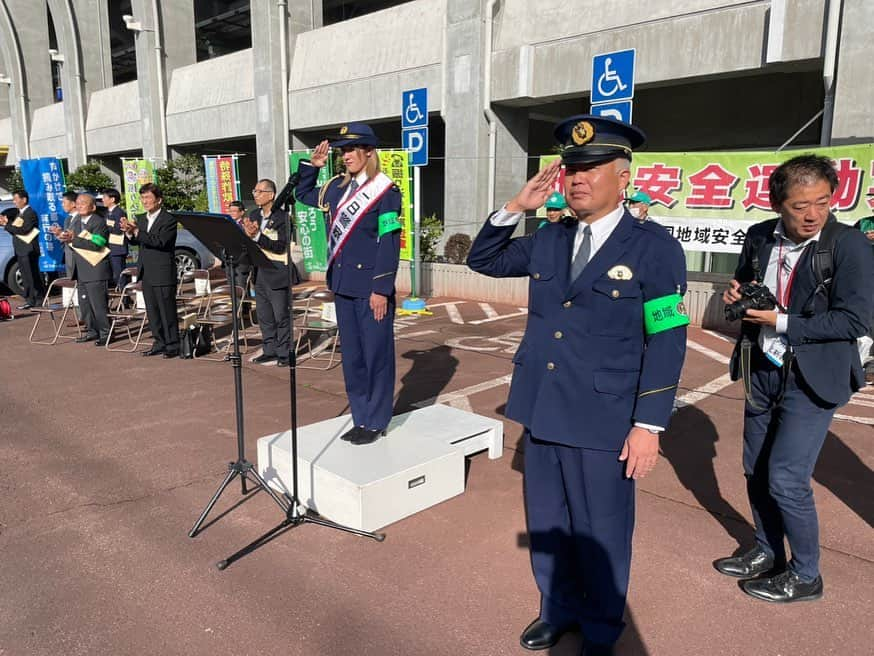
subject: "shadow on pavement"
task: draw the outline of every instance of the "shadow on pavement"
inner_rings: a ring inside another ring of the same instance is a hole
[[[814,479],[830,491],[870,526],[874,528],[874,497],[871,493],[874,488],[874,472],[835,434],[828,432],[814,471]]]
[[[716,443],[719,437],[716,427],[706,413],[691,405],[680,408],[671,420],[670,425],[660,443],[662,455],[671,463],[681,484],[691,492],[700,505],[716,519],[727,533],[742,547],[752,544],[753,530],[742,516],[721,494],[715,472]],[[738,476],[742,476],[738,462]]]
[[[416,409],[413,404],[428,400],[437,397],[452,379],[457,369],[459,362],[457,358],[452,355],[451,348],[445,345],[440,345],[427,350],[411,350],[403,353],[401,357],[412,361],[412,365],[407,373],[401,379],[402,384],[393,408],[393,416]]]

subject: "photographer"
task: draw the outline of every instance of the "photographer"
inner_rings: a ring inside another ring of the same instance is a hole
[[[854,340],[868,331],[872,308],[870,282],[874,268],[868,243],[861,233],[837,222],[828,207],[838,179],[829,158],[805,154],[782,163],[769,177],[770,204],[781,217],[753,225],[747,234],[734,279],[723,296],[727,318],[743,317],[744,325],[729,366],[733,381],[743,376],[747,399],[744,412],[744,469],[755,526],[756,547],[738,556],[718,559],[713,565],[723,574],[745,580],[741,587],[747,594],[773,603],[820,599],[824,588],[820,573],[818,523],[810,479],[834,413],[865,382]],[[792,557],[787,563],[783,537],[788,541]]]

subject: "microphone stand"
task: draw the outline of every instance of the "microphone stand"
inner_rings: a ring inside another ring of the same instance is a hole
[[[230,564],[259,548],[286,530],[307,523],[314,524],[373,539],[379,542],[385,541],[385,534],[360,530],[330,521],[305,508],[299,501],[298,476],[298,448],[296,386],[296,353],[289,352],[289,379],[291,438],[292,484],[291,494],[284,494],[287,499],[286,518],[279,524],[224,560],[217,563],[218,569],[223,570]],[[286,212],[286,225],[287,245],[286,250],[288,279],[290,336],[289,341],[289,350],[294,340],[294,326],[293,321],[294,299],[292,274],[293,266],[291,240],[293,223],[292,218],[294,198],[294,190],[300,179],[300,173],[296,172],[289,177],[287,182],[276,198],[273,207]]]

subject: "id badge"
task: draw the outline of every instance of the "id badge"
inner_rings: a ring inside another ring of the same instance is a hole
[[[787,350],[787,344],[782,337],[779,337],[770,341],[767,350],[765,351],[765,355],[775,366],[779,367],[783,366],[785,354]]]

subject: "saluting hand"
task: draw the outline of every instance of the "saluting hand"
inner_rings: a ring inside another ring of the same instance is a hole
[[[370,305],[375,321],[380,322],[385,318],[387,312],[388,298],[382,295],[372,292],[370,298]]]
[[[557,158],[534,175],[517,195],[507,203],[506,208],[508,212],[516,212],[534,210],[542,206],[554,190],[555,183],[558,178],[561,165],[561,159]]]
[[[328,157],[330,150],[329,142],[326,140],[321,141],[311,155],[310,161],[313,166],[319,168],[323,167],[327,162]]]
[[[659,436],[651,434],[647,429],[635,426],[629,431],[618,460],[626,462],[626,477],[638,480],[643,478],[653,470],[657,462],[659,451]]]

